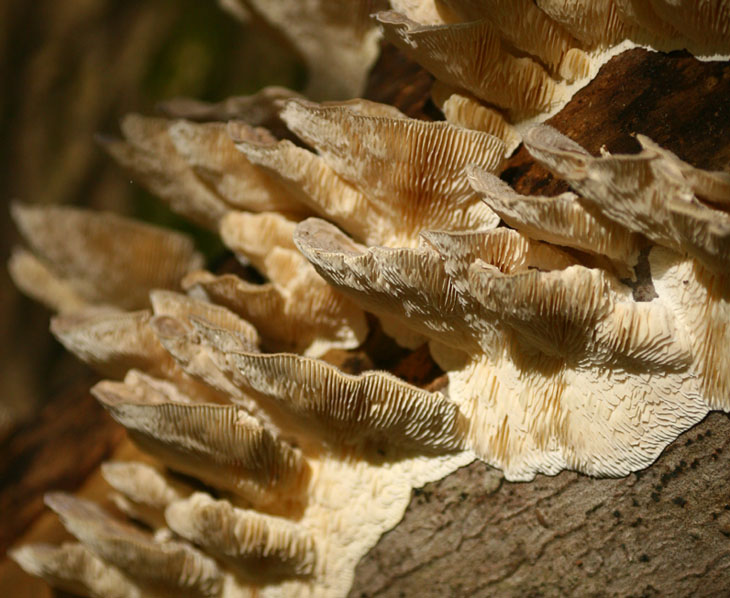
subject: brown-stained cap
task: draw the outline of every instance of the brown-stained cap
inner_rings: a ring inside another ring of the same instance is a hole
[[[730,49],[730,4],[725,0],[712,0],[705,2],[677,2],[670,0],[608,0],[601,2],[590,0],[537,0],[537,6],[548,15],[568,30],[589,49],[603,48],[619,44],[626,39],[664,51],[686,48],[695,55],[709,56],[728,53]]]
[[[489,134],[465,129],[441,122],[428,122],[411,119],[378,117],[359,114],[342,105],[323,105],[293,100],[287,102],[282,112],[282,118],[294,132],[316,148],[324,161],[341,177],[357,188],[377,210],[387,214],[402,229],[396,243],[384,237],[380,244],[388,245],[414,243],[420,230],[431,228],[447,228],[461,229],[496,225],[495,216],[477,205],[475,196],[463,173],[464,165],[475,163],[495,172],[503,163],[505,147],[502,141]]]
[[[168,505],[165,511],[165,517],[168,524],[175,533],[211,553],[231,566],[245,578],[260,583],[264,583],[287,577],[312,575],[316,560],[316,549],[314,539],[306,529],[286,519],[235,507],[225,500],[216,500],[207,494],[198,492],[183,500],[178,500]]]
[[[34,206],[15,203],[11,211],[18,228],[45,270],[69,291],[90,304],[114,306],[125,309],[138,309],[148,305],[147,295],[152,288],[177,288],[183,275],[202,265],[202,259],[190,238],[183,234],[128,219],[110,213],[55,206]],[[61,308],[66,300],[62,296],[55,300]],[[49,281],[41,273],[41,280]]]
[[[591,0],[537,0],[537,6],[552,19],[561,25],[590,49],[599,46],[605,46],[617,43],[629,36],[632,28],[623,20],[614,0],[597,1]]]
[[[142,587],[154,591],[175,589],[180,596],[217,596],[220,592],[223,575],[215,561],[185,542],[176,540],[160,541],[141,529],[116,519],[92,502],[61,492],[54,492],[45,494],[45,503],[58,514],[64,526],[97,556],[116,567]]]
[[[699,2],[678,2],[670,0],[650,0],[651,7],[659,18],[673,27],[697,46],[689,48],[694,52],[712,54],[730,54],[730,2],[726,0],[711,0]]]
[[[171,468],[196,477],[216,487],[235,493],[261,508],[272,512],[289,508],[283,497],[296,501],[308,474],[308,466],[298,450],[277,439],[241,407],[209,404],[182,404],[170,402],[147,402],[147,396],[140,398],[130,395],[129,389],[123,384],[103,381],[93,387],[92,393],[119,423],[126,427],[134,441],[144,450],[160,459]]]

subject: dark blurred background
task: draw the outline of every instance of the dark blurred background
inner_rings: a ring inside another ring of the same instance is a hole
[[[54,341],[47,332],[49,313],[16,292],[5,267],[12,246],[20,241],[7,212],[10,200],[47,204],[73,204],[113,211],[183,229],[188,226],[133,182],[94,144],[93,135],[98,132],[117,134],[119,118],[130,111],[154,114],[156,102],[180,95],[210,100],[251,93],[268,83],[300,88],[305,74],[290,52],[260,27],[238,20],[209,0],[0,0],[0,228],[0,329],[3,333],[0,348],[0,444],[19,423],[30,421],[40,407],[86,371]]]

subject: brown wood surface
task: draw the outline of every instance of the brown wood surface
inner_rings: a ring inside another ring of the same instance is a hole
[[[730,596],[730,510],[729,461],[730,422],[724,414],[714,414],[677,440],[650,469],[619,480],[596,480],[568,472],[522,484],[504,482],[498,473],[481,464],[473,464],[415,493],[402,524],[384,536],[359,565],[351,597],[392,596]],[[707,168],[727,169],[730,158],[730,65],[699,62],[684,54],[663,55],[634,50],[613,59],[590,85],[550,122],[594,153],[604,144],[612,151],[635,151],[638,147],[630,134],[643,132],[691,163]],[[62,538],[56,519],[42,509],[42,493],[51,489],[74,490],[85,481],[84,493],[102,497],[105,491],[95,467],[115,450],[128,450],[121,431],[88,396],[86,379],[45,408],[38,420],[20,429],[6,442],[0,455],[0,506],[2,514],[0,542],[4,548],[17,539]],[[426,95],[431,78],[388,47],[372,77],[368,97],[394,103],[410,114],[432,117],[437,114]],[[520,150],[510,161],[503,177],[524,193],[551,194],[564,189],[564,184],[556,181]],[[421,384],[439,384],[439,372],[423,350],[410,356],[394,350],[387,358],[398,372]],[[0,596],[49,596],[48,590],[5,559],[0,565]],[[335,357],[355,369],[382,358],[383,339],[373,338],[367,355]]]
[[[508,483],[482,463],[476,463],[416,492],[402,523],[386,535],[359,565],[350,598],[392,597],[593,596],[653,597],[676,596],[730,596],[730,420],[726,414],[715,413],[671,445],[651,468],[621,479],[593,479],[566,471],[555,477],[540,476],[531,483]]]

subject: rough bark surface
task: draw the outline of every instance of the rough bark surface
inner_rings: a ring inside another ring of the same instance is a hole
[[[730,593],[730,499],[728,495],[730,421],[725,414],[714,414],[672,444],[651,468],[622,479],[592,479],[567,471],[553,478],[541,476],[531,483],[508,483],[482,463],[474,463],[443,480],[416,491],[402,523],[383,538],[358,567],[351,598],[471,596],[616,596],[635,597],[674,596],[721,596]]]

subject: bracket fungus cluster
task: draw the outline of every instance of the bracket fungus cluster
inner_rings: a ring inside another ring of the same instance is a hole
[[[432,95],[449,122],[485,131],[502,138],[511,150],[518,145],[524,128],[558,112],[578,90],[587,84],[611,57],[624,50],[638,46],[664,51],[686,49],[702,59],[730,55],[730,5],[723,0],[680,2],[672,0],[469,0],[398,0],[391,2],[393,10],[377,13],[376,18],[383,28],[385,37],[437,78]]]
[[[646,149],[638,155],[593,157],[550,127],[542,126],[529,130],[524,143],[536,159],[567,180],[581,195],[569,193],[553,198],[520,196],[495,176],[477,167],[468,167],[466,176],[488,205],[515,229],[495,228],[463,233],[424,231],[418,248],[393,249],[358,246],[333,226],[318,220],[307,220],[298,226],[294,241],[327,281],[371,312],[392,319],[428,340],[433,357],[449,375],[448,397],[457,403],[468,420],[467,444],[481,458],[503,470],[508,479],[529,480],[538,472],[554,474],[567,467],[595,475],[622,475],[649,465],[669,442],[715,408],[728,409],[725,361],[727,310],[728,213],[719,208],[727,199],[728,175],[698,171],[643,139]],[[638,301],[616,273],[635,267],[642,241],[655,243],[648,255],[657,296],[651,301]],[[603,268],[585,265],[595,263],[593,255],[604,255],[610,262]],[[563,250],[570,246],[588,254],[584,264],[577,253]]]
[[[403,516],[412,488],[440,478],[479,457],[515,481],[569,469],[597,476],[621,476],[651,464],[667,444],[714,409],[730,410],[730,175],[697,169],[640,135],[640,154],[594,156],[549,126],[524,124],[555,111],[623,40],[665,48],[686,47],[701,55],[728,51],[728,10],[725,2],[702,2],[686,16],[686,2],[480,1],[434,0],[391,2],[393,10],[376,15],[386,35],[437,77],[434,95],[450,123],[410,119],[393,107],[363,100],[315,103],[280,88],[210,106],[186,100],[169,103],[166,118],[126,117],[121,139],[102,139],[106,150],[179,213],[215,231],[241,263],[258,271],[265,283],[205,270],[190,238],[114,216],[70,209],[17,206],[12,212],[30,250],[18,249],[9,266],[18,286],[56,311],[50,328],[66,347],[105,376],[91,391],[139,449],[139,461],[110,461],[101,470],[112,491],[116,513],[61,492],[45,498],[77,542],[17,547],[11,555],[22,567],[61,588],[87,596],[335,597],[347,594],[358,559]],[[343,372],[325,359],[331,349],[350,350],[363,344],[375,322],[400,345],[413,349],[425,344],[447,379],[439,390],[419,388],[383,371]],[[574,189],[555,197],[521,196],[497,176],[507,155],[521,142],[536,160]],[[320,60],[307,33],[314,26],[275,4],[244,1],[225,3],[276,22],[288,19],[305,55]],[[640,259],[649,261],[653,291],[640,297],[635,274]],[[340,2],[312,2],[317,18]],[[345,91],[354,96],[363,73],[354,73]],[[379,30],[369,26],[357,41],[369,44]],[[337,21],[339,42],[354,25]]]

